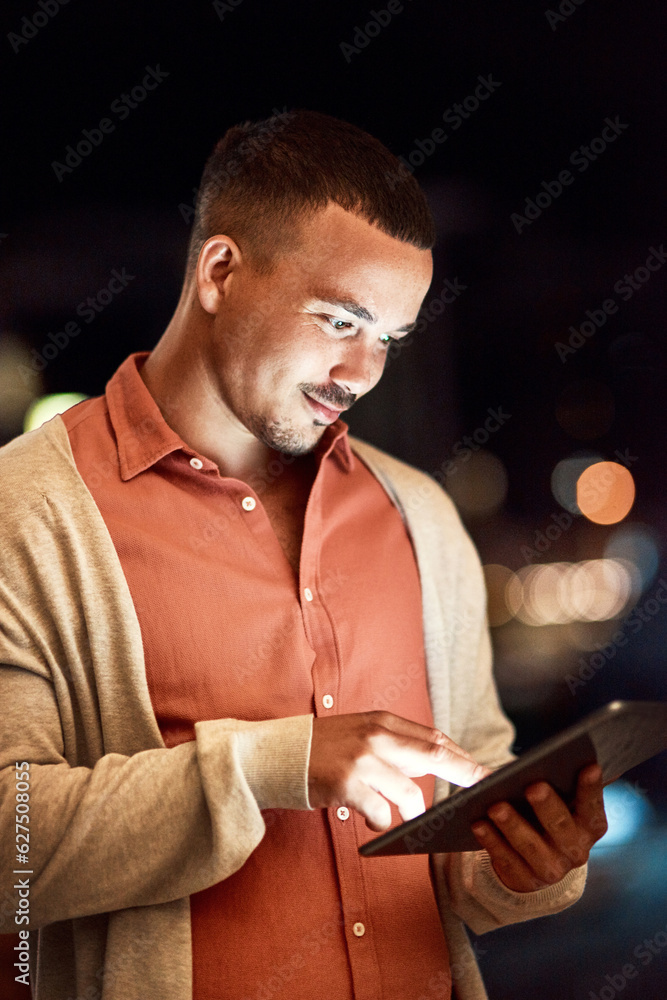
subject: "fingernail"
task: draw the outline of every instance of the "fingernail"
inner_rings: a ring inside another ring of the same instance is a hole
[[[531,802],[540,802],[545,800],[549,793],[549,786],[543,783],[529,789],[526,793],[526,798]]]
[[[503,804],[501,805],[494,806],[487,811],[492,820],[497,820],[501,822],[505,821],[509,816],[509,808]]]
[[[471,828],[474,834],[481,839],[487,835],[487,827],[483,824],[479,823],[477,824],[473,824]]]

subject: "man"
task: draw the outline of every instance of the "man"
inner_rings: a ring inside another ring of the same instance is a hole
[[[204,169],[182,295],[173,318],[154,351],[131,355],[112,378],[103,397],[88,400],[3,449],[0,465],[7,509],[0,625],[3,701],[10,709],[3,723],[3,851],[9,850],[18,764],[30,773],[29,928],[41,929],[30,953],[33,991],[38,1000],[259,998],[484,997],[462,920],[478,931],[562,909],[581,894],[589,848],[605,829],[599,768],[582,772],[574,813],[543,783],[528,793],[545,833],[541,835],[503,803],[477,829],[479,853],[361,860],[359,844],[448,793],[448,784],[469,785],[511,757],[512,728],[499,707],[492,678],[480,564],[447,496],[428,476],[349,436],[340,415],[379,381],[390,345],[411,332],[432,277],[433,224],[424,196],[411,176],[394,183],[400,165],[379,142],[346,122],[303,110],[229,129]]]

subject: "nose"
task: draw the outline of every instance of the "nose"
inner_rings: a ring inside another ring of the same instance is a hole
[[[348,392],[358,397],[366,393],[376,385],[382,374],[386,358],[386,352],[377,347],[377,340],[372,344],[358,338],[350,338],[340,344],[343,353],[330,368],[330,378]]]

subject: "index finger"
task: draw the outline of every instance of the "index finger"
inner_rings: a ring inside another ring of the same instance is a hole
[[[459,746],[448,736],[440,730],[434,727],[429,727],[389,712],[375,711],[367,713],[367,717],[377,722],[379,726],[401,736],[411,737],[428,745],[437,744],[444,745],[454,750],[461,756],[473,761],[472,755],[463,748]]]
[[[468,755],[462,756],[461,751],[451,740],[452,746],[438,745],[434,748],[429,748],[428,754],[433,763],[427,772],[467,788],[492,773],[492,769],[476,761]]]
[[[429,728],[394,715],[381,722],[379,730],[372,739],[372,745],[376,754],[412,778],[430,773],[467,788],[491,773],[491,769],[480,764],[467,752],[439,730]]]

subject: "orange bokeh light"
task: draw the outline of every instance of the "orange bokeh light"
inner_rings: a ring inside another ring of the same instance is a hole
[[[599,524],[613,524],[619,522],[629,513],[635,498],[635,487],[632,475],[628,469],[616,462],[605,461],[595,463],[584,470],[577,481],[576,493],[577,503],[583,515],[593,522]]]

